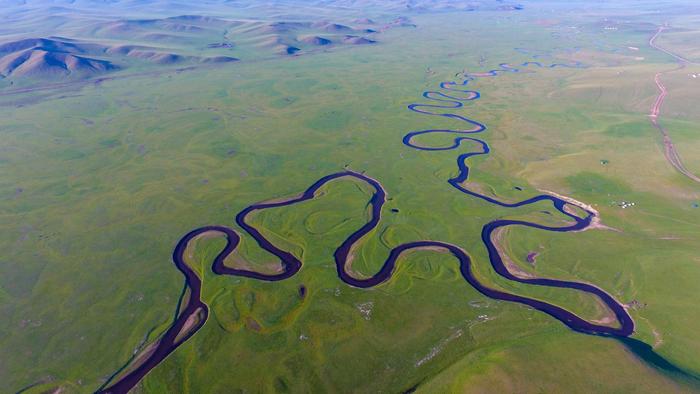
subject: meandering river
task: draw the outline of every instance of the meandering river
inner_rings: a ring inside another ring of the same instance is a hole
[[[518,202],[505,202],[470,189],[464,185],[469,176],[468,158],[490,153],[489,144],[473,136],[487,129],[486,125],[455,112],[463,107],[464,103],[479,99],[481,93],[467,88],[475,79],[520,71],[524,67],[554,68],[559,67],[582,67],[580,63],[544,65],[538,62],[526,62],[516,67],[502,63],[498,69],[476,74],[467,74],[463,81],[442,82],[437,90],[424,92],[423,97],[431,102],[410,104],[407,108],[416,113],[459,121],[468,127],[464,129],[433,129],[410,132],[402,140],[407,147],[427,151],[445,151],[460,149],[463,141],[469,141],[477,146],[479,150],[460,153],[457,158],[458,175],[447,181],[456,192],[464,194],[468,198],[477,198],[504,208],[516,208],[547,200],[556,211],[570,218],[573,224],[557,227],[519,220],[493,220],[483,227],[481,237],[489,256],[490,264],[498,274],[509,280],[531,285],[573,289],[591,294],[599,298],[615,315],[618,324],[611,326],[592,323],[559,306],[544,301],[505,292],[483,284],[474,276],[470,256],[461,246],[437,240],[424,239],[405,243],[392,249],[378,272],[367,278],[356,278],[349,273],[347,266],[353,250],[380,222],[387,194],[380,182],[363,173],[346,170],[322,177],[298,196],[249,206],[236,215],[236,224],[253,238],[261,248],[279,258],[283,270],[273,275],[225,266],[224,259],[235,251],[240,241],[237,231],[225,226],[205,226],[191,231],[181,238],[174,249],[172,257],[176,267],[184,276],[187,291],[179,308],[178,316],[164,334],[102,388],[97,392],[112,393],[125,393],[136,385],[141,379],[201,328],[207,320],[209,308],[201,299],[201,280],[197,274],[185,261],[185,253],[191,241],[201,235],[213,232],[226,236],[226,245],[212,262],[212,271],[219,275],[239,276],[264,281],[281,281],[294,276],[302,267],[302,262],[291,253],[277,247],[258,230],[246,221],[251,213],[275,207],[291,206],[315,198],[320,188],[332,181],[344,178],[353,178],[369,185],[373,191],[370,202],[371,210],[370,220],[346,238],[335,250],[334,257],[339,279],[348,285],[360,288],[374,287],[391,279],[402,254],[413,249],[437,249],[451,254],[459,261],[461,273],[465,281],[486,296],[495,299],[523,304],[547,314],[558,320],[574,331],[595,335],[626,337],[634,332],[634,323],[625,306],[599,287],[586,283],[544,278],[521,278],[509,271],[497,249],[492,236],[497,229],[510,226],[530,227],[546,231],[566,232],[583,230],[590,226],[596,213],[584,205],[575,204],[572,200],[549,194],[540,194]],[[434,133],[455,135],[452,145],[445,147],[422,146],[414,142],[416,136]],[[582,216],[574,215],[567,205],[577,207]]]

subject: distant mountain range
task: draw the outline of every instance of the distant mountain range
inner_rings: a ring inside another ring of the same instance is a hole
[[[4,22],[0,27],[0,78],[32,78],[36,79],[83,78],[138,66],[142,68],[178,64],[197,64],[228,63],[270,56],[300,56],[343,46],[370,45],[380,43],[380,34],[388,29],[416,27],[409,15],[426,11],[519,10],[522,6],[507,1],[399,0],[276,0],[263,1],[243,0],[207,0],[196,2],[186,2],[170,0],[5,0],[0,12],[0,17]],[[348,17],[341,21],[333,20],[339,15]]]

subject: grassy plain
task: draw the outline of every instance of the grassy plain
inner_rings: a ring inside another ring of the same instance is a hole
[[[542,214],[546,203],[508,211],[459,194],[445,182],[456,173],[456,152],[419,152],[401,145],[402,135],[413,130],[458,126],[448,121],[409,112],[405,107],[461,70],[476,71],[533,59],[513,48],[552,50],[552,61],[584,60],[588,69],[545,69],[478,80],[474,85],[483,95],[460,112],[490,126],[481,136],[492,146],[491,156],[472,158],[472,182],[511,202],[548,189],[596,206],[606,224],[618,230],[557,234],[515,227],[507,233],[508,255],[525,270],[541,276],[592,282],[628,303],[636,299],[642,306],[631,311],[638,327],[634,337],[653,345],[658,353],[689,373],[699,374],[698,307],[700,220],[700,189],[681,176],[664,160],[660,138],[645,117],[656,95],[653,73],[674,66],[671,58],[645,47],[652,28],[604,30],[597,14],[564,13],[556,27],[544,27],[538,10],[519,12],[450,13],[413,16],[418,28],[388,31],[380,44],[297,57],[241,62],[236,65],[113,80],[68,91],[0,97],[1,162],[0,246],[5,252],[0,263],[0,379],[11,393],[38,382],[35,391],[61,386],[68,392],[92,392],[172,321],[183,280],[170,261],[171,248],[189,229],[208,224],[232,225],[235,213],[253,202],[296,194],[324,175],[348,166],[380,180],[389,194],[381,224],[359,250],[352,269],[364,275],[377,271],[392,246],[422,238],[459,244],[471,253],[479,279],[492,286],[555,303],[595,320],[603,314],[595,299],[572,291],[546,289],[507,282],[492,272],[480,236],[482,225],[497,218],[523,218],[539,222],[562,223],[563,217]],[[393,280],[370,290],[351,289],[337,279],[331,252],[367,218],[367,188],[339,180],[327,186],[319,200],[257,214],[254,223],[303,258],[304,268],[291,280],[273,283],[212,275],[208,264],[223,245],[221,238],[198,241],[192,262],[203,274],[203,300],[212,308],[208,324],[142,381],[140,392],[399,392],[417,386],[421,392],[553,392],[698,390],[681,379],[650,367],[615,340],[574,334],[557,321],[530,309],[485,298],[461,279],[456,261],[443,254],[416,252],[402,260]],[[700,172],[700,143],[692,126],[698,115],[673,95],[693,96],[678,72],[670,81],[664,119],[689,169]],[[258,267],[275,262],[244,236],[241,256]],[[425,137],[420,143],[447,145],[449,138]],[[524,261],[529,251],[539,251],[534,268]],[[299,285],[309,289],[306,298],[299,298]],[[636,202],[633,208],[618,207],[620,201]],[[668,45],[686,40],[675,36]]]

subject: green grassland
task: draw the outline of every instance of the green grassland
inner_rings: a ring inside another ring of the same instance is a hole
[[[80,88],[0,97],[0,228],[0,372],[1,392],[15,392],[34,383],[33,393],[62,386],[65,392],[92,392],[173,321],[184,280],[170,261],[173,245],[190,229],[209,224],[234,225],[234,214],[253,202],[296,195],[324,175],[349,167],[378,179],[389,193],[380,224],[358,249],[351,269],[361,275],[376,273],[392,246],[427,238],[454,243],[470,252],[477,277],[489,286],[555,303],[593,320],[607,313],[595,298],[575,291],[528,286],[504,280],[491,270],[480,236],[483,224],[501,217],[561,225],[566,219],[544,203],[506,210],[456,192],[445,181],[456,174],[456,155],[462,151],[420,152],[401,145],[402,135],[417,129],[461,127],[454,122],[409,112],[405,107],[461,70],[475,71],[533,60],[514,47],[551,50],[555,57],[538,62],[584,60],[588,69],[540,69],[474,81],[483,98],[466,104],[459,113],[489,125],[481,136],[491,145],[492,154],[470,159],[472,184],[503,200],[520,201],[548,189],[595,206],[610,229],[560,234],[514,226],[504,235],[507,254],[523,270],[540,276],[594,283],[625,302],[639,301],[631,313],[637,325],[635,335],[679,368],[700,375],[700,344],[695,335],[699,327],[700,233],[700,187],[678,174],[664,159],[660,137],[645,117],[656,96],[653,75],[676,64],[645,45],[654,28],[642,27],[602,30],[599,10],[556,14],[558,25],[544,27],[538,10],[519,13],[475,12],[415,15],[416,29],[388,30],[377,45],[346,48],[301,57],[262,58],[219,67],[121,78]],[[290,280],[272,283],[212,274],[210,264],[225,242],[220,237],[198,240],[190,263],[202,274],[203,299],[211,308],[206,325],[144,379],[137,392],[401,392],[417,386],[419,392],[654,392],[699,390],[690,381],[650,366],[615,340],[576,334],[545,314],[518,305],[487,299],[462,280],[456,260],[443,253],[420,251],[403,256],[391,281],[367,290],[351,288],[337,278],[332,253],[344,239],[367,220],[368,186],[343,179],[328,184],[314,201],[257,213],[250,221],[267,236],[302,259],[304,268]],[[685,79],[692,66],[668,76],[669,97],[661,115],[689,170],[700,173],[697,115],[688,101],[697,98]],[[244,234],[238,256],[257,269],[274,269],[276,261]],[[689,44],[685,34],[669,32],[668,45],[680,52]],[[420,144],[443,147],[451,143],[449,135],[420,137]],[[674,15],[625,17],[660,24]],[[530,250],[539,253],[534,267],[524,260]],[[677,16],[685,28],[699,28],[693,21]],[[301,284],[308,289],[306,297],[298,296]],[[623,210],[620,201],[637,203]]]

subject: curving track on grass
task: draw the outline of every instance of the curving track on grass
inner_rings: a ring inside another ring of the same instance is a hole
[[[659,46],[655,42],[658,37],[666,28],[661,26],[649,40],[649,46],[670,56],[676,59],[678,66],[672,69],[655,73],[654,81],[657,87],[659,94],[652,105],[649,116],[651,123],[662,135],[664,147],[664,154],[667,160],[679,173],[696,182],[700,183],[700,178],[685,167],[666,128],[660,124],[659,119],[661,108],[668,92],[661,79],[662,76],[685,68],[689,64],[696,64],[685,58]]]
[[[484,285],[473,274],[470,257],[466,251],[457,245],[435,240],[421,240],[402,244],[392,249],[380,270],[369,278],[357,278],[348,273],[347,265],[352,258],[352,250],[368,234],[378,226],[387,195],[380,182],[362,173],[347,170],[322,177],[298,196],[249,206],[236,215],[236,224],[252,237],[262,249],[276,256],[281,261],[282,271],[273,275],[229,267],[224,264],[225,258],[235,251],[240,241],[240,235],[233,229],[223,226],[206,226],[191,231],[181,238],[174,249],[173,258],[176,267],[185,277],[186,291],[178,308],[179,312],[173,323],[163,335],[127,367],[114,375],[98,392],[103,393],[126,393],[179,346],[197,332],[206,322],[209,311],[208,307],[201,299],[201,280],[197,274],[186,262],[184,256],[190,242],[204,234],[214,232],[226,236],[226,245],[213,261],[212,270],[215,274],[245,277],[265,281],[281,281],[293,276],[302,268],[302,262],[292,254],[277,247],[246,221],[250,214],[270,208],[288,206],[314,199],[319,189],[330,182],[342,178],[354,178],[369,185],[374,191],[369,203],[370,209],[370,220],[349,236],[334,252],[337,274],[344,283],[359,288],[374,287],[390,279],[397,263],[404,253],[413,249],[440,249],[451,254],[459,261],[461,274],[470,285],[486,296],[495,299],[523,304],[550,315],[575,331],[594,335],[626,337],[634,332],[634,323],[624,306],[605,291],[591,284],[544,278],[520,278],[509,272],[492,239],[493,232],[504,226],[525,226],[548,231],[565,232],[583,230],[590,226],[596,213],[585,206],[572,203],[569,199],[544,193],[516,203],[503,202],[471,190],[463,186],[469,175],[468,158],[490,153],[486,142],[468,135],[486,131],[484,124],[457,114],[437,111],[460,109],[464,102],[479,99],[478,91],[465,89],[467,85],[477,77],[495,76],[504,72],[520,72],[518,68],[503,64],[497,69],[469,76],[463,82],[444,82],[440,84],[441,91],[425,91],[422,97],[438,103],[434,104],[412,104],[407,108],[417,113],[447,118],[464,122],[469,125],[469,129],[435,129],[411,132],[404,137],[403,142],[406,146],[425,151],[444,151],[458,148],[465,139],[474,142],[481,147],[480,151],[464,153],[458,156],[458,175],[447,182],[462,193],[502,207],[513,208],[548,200],[555,209],[573,220],[571,225],[555,227],[519,220],[496,220],[484,225],[482,232],[482,240],[488,252],[491,265],[498,274],[510,280],[532,285],[574,289],[596,295],[615,315],[619,325],[615,327],[591,323],[563,308],[547,302],[502,291]],[[427,147],[418,145],[413,142],[415,136],[432,133],[457,134],[450,147]],[[569,65],[557,64],[545,66],[536,62],[526,62],[520,67],[581,67],[580,64]],[[585,218],[574,215],[566,205],[573,205],[586,212]]]

